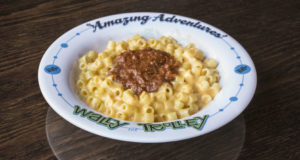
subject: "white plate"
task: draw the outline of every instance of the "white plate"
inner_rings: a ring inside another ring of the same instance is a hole
[[[246,51],[239,43],[227,34],[214,26],[205,23],[201,21],[178,15],[163,13],[137,12],[113,15],[100,18],[82,24],[70,30],[58,38],[46,51],[40,63],[38,74],[39,84],[43,95],[51,107],[62,117],[76,126],[94,134],[114,139],[136,142],[147,142],[145,143],[176,141],[194,137],[202,135],[217,129],[231,121],[241,113],[249,103],[253,96],[256,88],[256,71],[253,63]],[[73,82],[69,80],[73,73],[71,73],[73,63],[90,50],[103,51],[108,41],[113,40],[118,41],[127,39],[136,34],[139,34],[147,38],[153,37],[157,39],[162,36],[171,36],[184,46],[191,43],[204,52],[205,56],[215,58],[219,63],[218,68],[221,78],[220,82],[222,89],[211,103],[197,113],[189,117],[171,122],[144,124],[113,119],[99,113],[85,105],[82,101],[79,100],[72,90]],[[95,113],[88,116],[77,114],[75,106],[80,106],[80,109]]]

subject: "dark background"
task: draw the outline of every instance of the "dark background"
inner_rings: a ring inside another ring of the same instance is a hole
[[[39,63],[44,53],[51,43],[62,34],[72,28],[87,21],[108,15],[127,12],[148,11],[172,13],[194,18],[216,26],[229,34],[242,44],[254,61],[258,76],[258,84],[255,96],[243,114],[246,126],[245,142],[237,160],[263,160],[267,159],[278,160],[289,159],[293,160],[300,159],[300,140],[299,136],[300,98],[300,74],[299,70],[300,38],[299,32],[300,24],[300,3],[296,0],[269,0],[257,1],[235,0],[213,1],[183,0],[174,1],[168,0],[153,0],[149,1],[135,0],[118,1],[114,0],[90,1],[55,1],[37,0],[33,1],[23,0],[1,0],[0,5],[0,145],[0,159],[56,159],[49,146],[46,135],[45,128],[46,117],[49,106],[44,99],[38,86],[37,73]],[[183,159],[169,154],[155,155],[158,145],[140,144],[134,153],[141,159]],[[108,153],[113,156],[105,156],[106,152],[99,155],[99,159],[123,159],[117,150]],[[178,154],[182,156],[187,154],[185,144],[192,141],[179,142],[182,148]],[[115,147],[124,144],[113,140],[104,140]],[[199,159],[199,157],[193,156],[188,159]],[[163,144],[171,147],[174,143]],[[131,157],[125,159],[136,159]],[[192,151],[197,152],[197,148]]]

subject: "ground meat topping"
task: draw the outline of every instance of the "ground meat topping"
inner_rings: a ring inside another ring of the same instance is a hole
[[[140,94],[143,91],[150,92],[154,92],[158,90],[161,85],[165,82],[169,83],[176,78],[175,77],[178,72],[178,68],[180,65],[180,63],[174,59],[174,57],[167,53],[163,51],[150,48],[148,48],[141,50],[129,50],[122,53],[116,57],[115,64],[114,68],[109,72],[109,75],[113,75],[114,81],[122,84],[124,88],[128,89],[131,88],[136,94]]]

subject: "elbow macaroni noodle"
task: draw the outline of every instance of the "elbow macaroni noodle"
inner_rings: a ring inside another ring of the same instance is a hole
[[[81,72],[77,81],[77,86],[80,90],[80,97],[92,108],[100,112],[109,116],[124,120],[139,122],[153,122],[170,121],[189,116],[197,112],[212,100],[220,90],[219,80],[220,78],[216,68],[218,64],[214,59],[204,58],[202,52],[197,49],[191,44],[186,47],[181,46],[172,37],[162,37],[158,40],[151,38],[148,41],[139,35],[136,35],[126,41],[117,42],[113,41],[109,41],[104,52],[99,54],[94,51],[89,51],[87,55],[82,56],[79,60],[79,68]],[[123,85],[113,81],[113,75],[107,76],[108,72],[112,69],[115,57],[124,51],[129,50],[146,49],[144,48],[149,47],[164,51],[175,57],[175,59],[181,63],[175,80],[171,82],[173,84],[164,83],[157,92],[148,93],[144,91],[139,95],[134,94],[131,88],[124,90]]]

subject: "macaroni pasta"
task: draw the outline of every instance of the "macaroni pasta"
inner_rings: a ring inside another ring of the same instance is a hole
[[[220,77],[216,68],[218,64],[214,59],[204,58],[202,52],[197,49],[191,44],[186,47],[181,46],[172,37],[162,37],[158,40],[152,38],[147,40],[137,34],[126,41],[117,42],[113,41],[109,41],[106,50],[99,54],[94,51],[90,51],[79,59],[79,69],[81,70],[77,82],[77,86],[80,90],[80,97],[92,108],[102,113],[119,119],[138,122],[153,122],[170,121],[189,116],[197,112],[212,100],[220,90],[219,81]],[[181,64],[178,70],[178,74],[175,79],[171,84],[165,83],[161,86],[157,92],[148,93],[144,91],[138,95],[134,93],[132,89],[124,89],[122,85],[113,80],[113,75],[108,76],[108,72],[113,68],[114,61],[117,55],[127,50],[133,50],[144,49],[148,47],[155,49],[164,51],[175,57]]]

